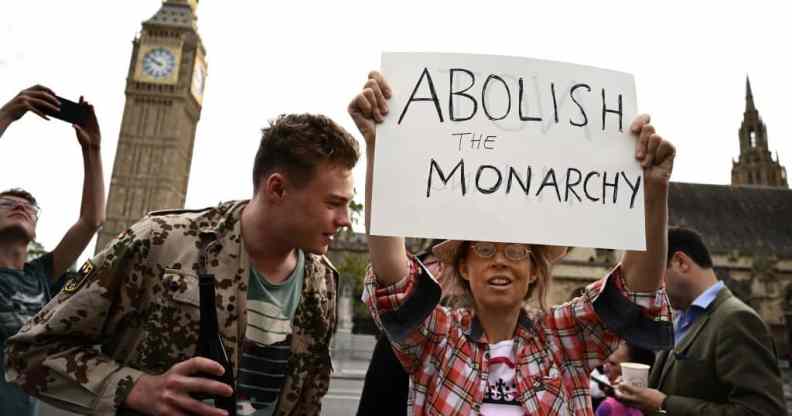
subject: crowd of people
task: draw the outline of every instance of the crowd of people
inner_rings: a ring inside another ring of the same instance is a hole
[[[204,209],[152,211],[103,248],[74,274],[66,273],[104,221],[105,199],[100,152],[101,134],[91,105],[80,100],[91,115],[74,127],[84,160],[83,196],[78,219],[50,253],[28,262],[27,247],[35,238],[40,209],[34,196],[19,187],[0,193],[0,334],[4,380],[0,380],[0,415],[35,415],[37,399],[79,414],[228,415],[196,395],[235,396],[239,415],[319,415],[332,371],[330,348],[336,325],[336,270],[325,255],[335,233],[351,225],[348,207],[354,196],[353,170],[361,154],[357,140],[334,121],[321,115],[291,114],[278,117],[263,130],[252,173],[252,197]],[[482,241],[436,240],[425,253],[409,254],[403,238],[368,235],[370,265],[363,297],[380,332],[358,408],[358,415],[697,415],[787,415],[776,349],[766,325],[752,309],[736,298],[714,273],[712,260],[701,236],[691,229],[668,227],[668,195],[676,148],[656,132],[647,115],[640,115],[630,125],[636,160],[643,169],[645,187],[646,251],[626,251],[618,265],[563,305],[546,305],[554,265],[563,259],[569,247]],[[365,219],[369,230],[377,125],[387,117],[392,89],[381,73],[373,71],[347,107],[364,141],[366,154]],[[199,329],[199,275],[215,275],[217,327],[233,371],[235,386],[217,380],[227,370],[218,362],[195,355]],[[0,134],[29,111],[45,119],[61,105],[53,91],[37,86],[22,91],[0,109]],[[645,387],[623,381],[622,363],[643,363],[652,367]]]

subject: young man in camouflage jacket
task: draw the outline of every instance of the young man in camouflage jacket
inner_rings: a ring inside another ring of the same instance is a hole
[[[110,414],[114,413],[224,415],[222,411],[192,398],[191,393],[230,395],[234,387],[241,413],[260,415],[319,415],[320,401],[328,388],[330,370],[329,344],[335,324],[335,282],[338,275],[324,255],[337,229],[350,225],[347,207],[353,196],[352,170],[360,154],[355,140],[339,126],[321,115],[283,115],[265,130],[253,167],[254,196],[250,201],[230,202],[206,210],[152,213],[123,233],[81,269],[81,277],[68,283],[62,292],[9,342],[7,353],[7,377],[25,390],[57,406],[83,414]],[[235,373],[236,387],[201,377],[199,373],[221,375],[224,368],[214,361],[194,357],[199,326],[198,275],[200,257],[205,256],[207,272],[215,276],[219,331]]]

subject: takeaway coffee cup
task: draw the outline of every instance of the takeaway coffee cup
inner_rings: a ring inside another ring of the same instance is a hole
[[[629,362],[621,362],[622,377],[622,382],[628,384],[638,387],[644,388],[648,387],[648,375],[650,367],[645,364]]]

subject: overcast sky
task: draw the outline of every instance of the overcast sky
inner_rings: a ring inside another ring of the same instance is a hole
[[[768,129],[770,147],[792,171],[792,129],[789,125],[792,61],[788,49],[791,33],[787,2],[715,2],[555,1],[551,2],[461,1],[335,2],[202,0],[198,10],[198,28],[207,50],[208,74],[202,117],[198,126],[186,206],[196,208],[251,196],[250,172],[261,129],[276,114],[294,112],[323,112],[359,136],[345,111],[347,103],[361,87],[369,70],[378,68],[381,51],[429,51],[513,55],[583,64],[634,73],[640,111],[651,113],[659,133],[674,142],[678,149],[673,181],[729,184],[732,159],[739,155],[738,132],[744,108],[745,76],[750,74],[755,100]],[[26,0],[0,3],[0,100],[7,101],[21,89],[37,83],[46,84],[62,96],[76,100],[82,94],[95,105],[103,134],[104,178],[109,187],[124,102],[124,90],[133,41],[142,23],[158,10],[161,0],[104,0],[46,1]],[[30,114],[11,127],[0,140],[0,190],[21,185],[35,194],[43,208],[37,238],[51,250],[78,216],[82,177],[80,150],[70,126],[57,120],[46,122]],[[356,170],[358,189],[362,190],[364,162]]]

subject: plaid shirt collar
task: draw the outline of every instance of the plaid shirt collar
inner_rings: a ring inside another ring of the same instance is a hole
[[[462,320],[462,331],[467,338],[476,343],[481,344],[490,344],[479,319],[472,310],[468,310],[466,315]],[[531,337],[534,331],[534,325],[525,309],[521,309],[518,319],[518,324],[515,333],[515,338],[518,340]]]

